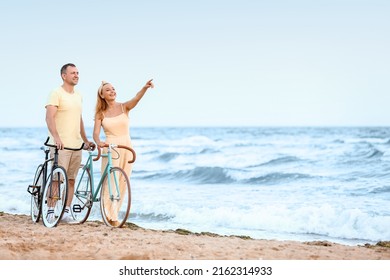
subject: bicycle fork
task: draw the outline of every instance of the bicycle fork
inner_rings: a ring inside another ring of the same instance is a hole
[[[112,179],[111,176],[112,175],[108,174],[108,184],[109,194],[110,200],[114,200],[119,201],[120,199],[120,183],[115,172],[113,174],[113,178]],[[112,184],[114,183],[115,186],[116,196],[114,196],[112,188]],[[111,178],[112,180],[115,182],[112,182]],[[111,169],[110,172],[112,169],[111,167]]]
[[[120,199],[120,195],[119,184],[118,179],[115,172],[113,172],[113,178],[115,183],[116,197],[114,197],[112,189],[111,175],[110,174],[113,169],[112,166],[112,160],[111,156],[108,156],[108,166],[110,166],[111,167],[108,171],[107,173],[108,179],[108,184],[109,194],[110,200],[115,200],[119,201]],[[111,153],[111,149],[109,147],[108,152],[109,155]]]

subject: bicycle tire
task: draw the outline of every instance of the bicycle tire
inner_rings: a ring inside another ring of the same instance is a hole
[[[81,164],[76,181],[75,191],[71,205],[71,213],[74,220],[81,224],[85,222],[88,218],[90,214],[93,205],[92,192],[92,182],[91,173],[89,168],[82,165]]]
[[[66,172],[64,168],[60,166],[56,166],[53,170],[48,177],[42,196],[42,202],[41,206],[42,210],[42,216],[43,224],[47,227],[51,228],[57,226],[61,219],[63,215],[66,205],[66,201],[68,193],[68,180]],[[57,184],[53,184],[53,182],[60,182],[59,187]]]
[[[33,192],[31,194],[31,216],[32,220],[34,223],[38,223],[40,219],[41,213],[41,207],[40,207],[42,195],[44,176],[43,169],[43,164],[40,164],[37,168],[31,187],[33,188]]]
[[[109,172],[104,175],[103,183],[101,191],[100,201],[101,211],[102,217],[105,224],[112,227],[122,227],[126,222],[129,215],[130,210],[131,206],[131,193],[130,182],[127,175],[124,170],[118,167],[112,167]],[[109,173],[110,174],[112,191],[114,197],[110,197],[109,193],[108,178]],[[119,184],[123,185],[120,189],[120,197],[118,197],[116,189],[119,188]],[[115,179],[115,183],[111,182],[114,181]]]

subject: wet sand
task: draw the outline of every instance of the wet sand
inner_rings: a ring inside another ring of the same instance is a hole
[[[237,236],[223,236],[210,233],[194,233],[184,230],[166,231],[145,229],[129,223],[123,228],[110,228],[100,222],[89,221],[83,224],[60,224],[54,228],[46,228],[40,223],[34,225],[29,216],[0,213],[0,259],[5,260],[153,260],[309,260],[390,260],[390,242],[382,242],[375,245],[353,246],[342,245],[325,241],[307,242],[260,240]]]

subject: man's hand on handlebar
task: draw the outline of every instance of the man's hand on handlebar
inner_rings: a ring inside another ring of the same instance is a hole
[[[90,151],[94,151],[96,147],[95,143],[91,142],[84,142],[84,146],[83,149],[86,150]]]

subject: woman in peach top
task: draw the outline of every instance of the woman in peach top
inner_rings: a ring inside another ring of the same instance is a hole
[[[110,83],[103,81],[98,90],[93,135],[94,140],[99,147],[102,147],[106,144],[117,144],[132,147],[129,126],[129,113],[138,103],[142,98],[148,89],[155,87],[150,79],[137,94],[129,101],[122,103],[116,101],[116,97],[117,95],[114,87]],[[113,159],[113,165],[122,168],[130,178],[132,168],[132,164],[128,164],[128,160],[132,160],[132,155],[130,151],[123,149],[117,149],[121,156],[117,159]],[[114,226],[118,223],[117,218],[117,214],[114,209],[113,212],[108,215],[111,216],[110,223]],[[104,133],[106,138],[105,141],[101,141],[100,136],[101,127],[103,127]],[[102,173],[107,163],[107,157],[102,157]]]

